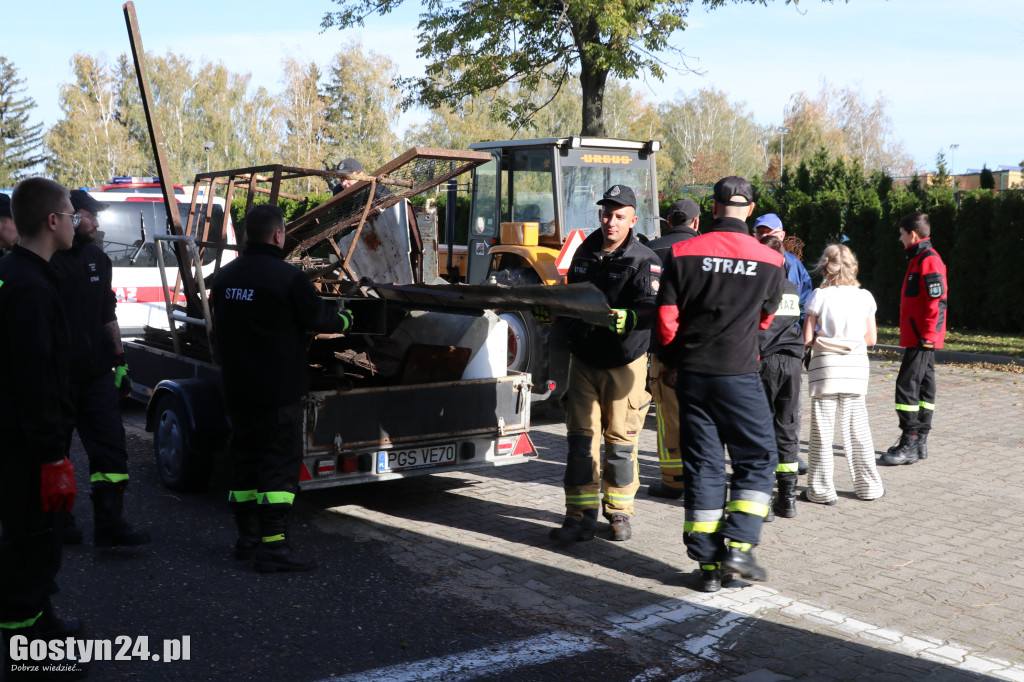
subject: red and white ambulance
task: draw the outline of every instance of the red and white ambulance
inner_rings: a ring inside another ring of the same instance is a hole
[[[145,326],[167,329],[168,319],[153,236],[167,234],[168,221],[158,177],[114,177],[110,184],[89,191],[94,198],[109,205],[108,209],[100,213],[96,241],[110,258],[113,266],[112,285],[117,298],[117,315],[122,336],[140,336]],[[221,234],[228,244],[236,244],[234,228],[223,198],[215,197],[209,241],[221,241]],[[174,189],[182,224],[186,224],[191,198],[191,189],[176,185]],[[176,272],[176,258],[173,250],[162,241],[168,273]],[[204,271],[213,269],[216,251],[208,250],[204,259]],[[201,195],[196,202],[197,213],[205,220],[207,200]],[[224,250],[221,260],[222,265],[237,256],[235,250]]]

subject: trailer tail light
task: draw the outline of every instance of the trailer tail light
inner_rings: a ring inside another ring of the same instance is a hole
[[[546,383],[546,387],[549,392],[555,390],[557,386],[556,382],[552,380],[548,380]]]
[[[359,455],[348,455],[341,458],[341,469],[343,473],[356,473],[359,469]]]
[[[301,464],[300,473],[300,482],[313,480],[308,468],[304,460]]]
[[[316,472],[318,477],[325,477],[333,475],[336,469],[336,465],[335,461],[332,457],[331,459],[320,459],[316,461]]]
[[[500,438],[497,445],[497,455],[502,456],[535,456],[536,452],[531,440],[525,432],[516,436]]]

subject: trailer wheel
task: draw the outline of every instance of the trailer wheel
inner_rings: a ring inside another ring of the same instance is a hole
[[[548,362],[548,349],[550,326],[537,323],[530,314],[520,311],[507,311],[499,313],[500,317],[508,323],[508,370],[530,372],[533,379],[535,392],[543,392],[549,375]],[[495,272],[495,279],[497,283],[513,286],[540,284],[540,278],[533,270],[526,268],[512,268]]]
[[[181,491],[192,491],[204,489],[208,481],[211,473],[211,463],[208,458],[202,458],[189,447],[188,427],[189,421],[181,401],[175,395],[165,394],[159,400],[155,413],[154,430],[154,448],[158,472],[162,484],[171,489]]]

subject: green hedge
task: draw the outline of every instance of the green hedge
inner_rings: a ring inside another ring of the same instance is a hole
[[[947,265],[949,284],[949,326],[1024,333],[1024,307],[1016,304],[1024,283],[1024,192],[979,190],[959,194],[959,207],[950,188],[928,187],[916,180],[907,187],[895,187],[893,179],[880,172],[866,176],[858,165],[831,158],[823,148],[809,161],[786,173],[779,184],[769,184],[758,178],[751,179],[757,204],[749,225],[757,216],[771,212],[779,215],[788,233],[804,241],[803,259],[811,271],[827,244],[842,240],[856,253],[860,264],[859,280],[876,297],[879,323],[898,323],[900,291],[908,262],[898,239],[898,222],[904,215],[919,210],[930,214],[933,244]],[[702,224],[710,224],[710,196],[701,197]],[[676,197],[666,197],[659,202],[663,217]]]

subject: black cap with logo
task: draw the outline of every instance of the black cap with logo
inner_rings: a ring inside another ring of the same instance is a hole
[[[623,206],[629,206],[636,209],[637,205],[635,194],[631,187],[624,185],[612,185],[604,194],[601,200],[595,202],[599,205],[610,204],[617,204]]]

